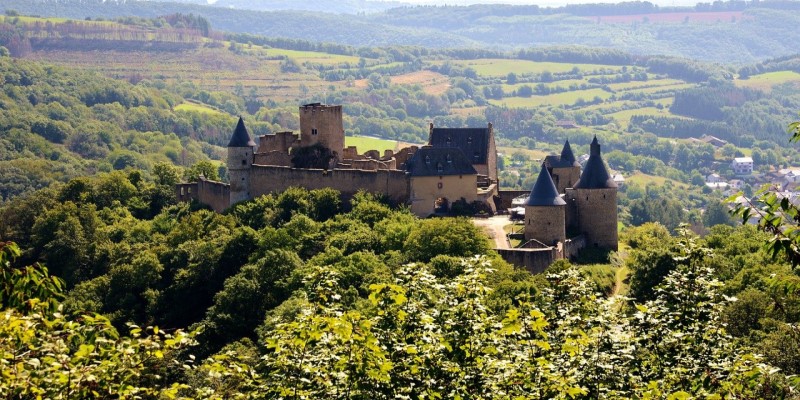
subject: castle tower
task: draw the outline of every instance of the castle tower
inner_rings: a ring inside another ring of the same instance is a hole
[[[342,158],[344,146],[344,135],[342,111],[342,105],[325,105],[318,103],[305,104],[299,108],[300,122],[300,145],[304,147],[313,145],[319,143],[331,150],[337,160]]]
[[[524,234],[525,240],[536,240],[546,245],[553,245],[559,242],[565,242],[566,238],[565,219],[565,212],[566,202],[561,198],[551,177],[544,164],[525,204],[525,227]]]
[[[545,163],[549,171],[559,193],[564,194],[566,188],[571,188],[577,183],[581,175],[581,170],[580,165],[577,161],[571,148],[569,141],[567,139],[561,152],[560,156],[549,156],[545,158]]]
[[[253,158],[254,148],[256,145],[247,131],[242,118],[240,117],[231,139],[228,145],[228,154],[227,163],[230,185],[230,205],[246,200],[251,198],[250,191],[250,174]]]
[[[602,158],[599,144],[595,135],[590,147],[590,156],[578,182],[573,189],[567,191],[567,196],[570,201],[570,219],[569,223],[572,228],[585,234],[587,246],[618,250],[617,213],[617,185],[610,177]]]

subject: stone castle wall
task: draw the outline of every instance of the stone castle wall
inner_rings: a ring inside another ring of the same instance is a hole
[[[175,185],[176,197],[179,202],[186,202],[195,201],[210,206],[215,212],[221,212],[229,207],[230,195],[230,188],[228,184],[200,179],[198,182],[186,183]]]
[[[533,274],[537,274],[544,271],[555,261],[560,258],[557,249],[553,248],[546,248],[542,249],[495,249],[503,259],[516,267],[523,268]]]
[[[409,181],[406,177],[404,171],[394,170],[379,170],[367,171],[351,169],[336,169],[332,170],[310,169],[297,169],[288,167],[253,165],[251,172],[251,190],[252,198],[271,193],[283,191],[290,186],[299,186],[310,190],[326,188],[333,188],[341,192],[344,198],[348,198],[360,190],[365,190],[369,192],[385,194],[394,202],[402,205],[409,199]]]

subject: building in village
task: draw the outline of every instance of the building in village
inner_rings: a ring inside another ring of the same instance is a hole
[[[239,202],[295,186],[309,189],[334,188],[347,199],[360,190],[382,194],[395,203],[408,205],[414,214],[421,217],[448,213],[454,202],[461,201],[492,213],[520,193],[516,191],[500,191],[498,185],[497,156],[492,125],[482,128],[437,128],[430,124],[428,145],[403,148],[397,152],[369,150],[360,155],[355,147],[345,147],[341,107],[315,103],[300,106],[300,133],[282,132],[261,136],[257,145],[249,135],[243,121],[239,119],[228,146],[229,184],[201,179],[197,182],[178,184],[175,192],[180,201],[199,201],[220,212]],[[586,246],[617,251],[617,185],[608,172],[602,159],[599,142],[594,137],[583,171],[567,140],[560,155],[547,156],[535,185],[524,201],[524,247],[519,249],[498,250],[506,260],[535,272],[541,272],[556,259],[571,258]]]

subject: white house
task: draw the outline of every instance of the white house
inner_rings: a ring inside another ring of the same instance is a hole
[[[753,170],[753,159],[750,157],[737,157],[731,162],[731,167],[736,175],[747,175],[752,174]]]
[[[721,182],[723,181],[720,175],[716,173],[712,173],[712,174],[707,175],[706,180],[707,183],[716,183]]]

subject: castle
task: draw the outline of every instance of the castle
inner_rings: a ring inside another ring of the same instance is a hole
[[[220,212],[239,202],[267,194],[280,192],[293,185],[308,189],[335,188],[347,199],[360,190],[382,194],[394,203],[408,205],[413,214],[422,217],[447,214],[454,202],[459,201],[493,214],[520,191],[499,191],[496,148],[491,122],[484,128],[437,128],[430,124],[428,145],[383,151],[370,150],[360,155],[355,147],[345,147],[341,106],[313,103],[300,106],[300,133],[282,132],[261,136],[257,145],[252,139],[240,117],[228,146],[227,165],[230,184],[201,179],[197,182],[177,184],[175,193],[179,201],[198,201]],[[502,250],[500,254],[516,265],[522,265],[537,273],[556,259],[571,258],[586,246],[615,251],[618,247],[616,185],[605,169],[596,136],[590,146],[590,155],[583,172],[567,140],[561,154],[546,157],[537,180],[524,202],[524,248]]]
[[[282,191],[291,186],[300,186],[308,189],[335,188],[347,199],[360,190],[382,194],[395,204],[407,204],[414,214],[421,217],[448,213],[453,202],[460,201],[492,213],[496,212],[495,201],[498,191],[495,143],[491,123],[485,128],[454,129],[430,127],[429,144],[421,147],[411,146],[397,151],[387,150],[382,154],[372,149],[360,155],[355,147],[344,147],[344,132],[341,106],[315,103],[300,106],[300,133],[282,132],[261,136],[257,145],[251,138],[241,117],[228,144],[227,166],[230,184],[202,179],[193,183],[179,184],[175,190],[179,201],[197,200],[220,212],[239,202],[266,194]]]

